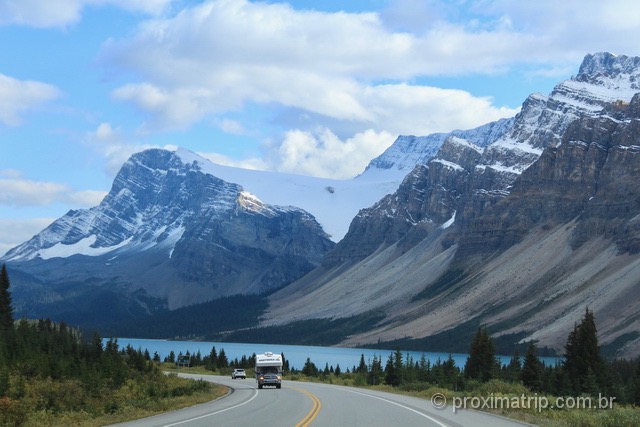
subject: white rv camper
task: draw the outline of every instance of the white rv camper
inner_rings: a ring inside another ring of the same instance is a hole
[[[256,379],[258,383],[258,388],[261,389],[265,386],[274,386],[279,389],[281,388],[282,372],[283,363],[281,355],[270,352],[264,352],[266,353],[256,355],[256,366],[255,364]]]

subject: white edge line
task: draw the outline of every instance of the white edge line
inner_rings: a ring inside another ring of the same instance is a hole
[[[344,391],[365,396],[365,397],[369,397],[384,401],[389,403],[400,407],[415,413],[430,420],[435,423],[442,427],[448,427],[447,425],[436,419],[424,413],[394,401],[381,397],[370,394],[348,389],[347,387],[342,391]]]
[[[170,427],[178,425],[187,423],[201,419],[231,410],[244,405],[250,402],[258,396],[258,391],[251,387],[242,387],[248,389],[252,389],[254,393],[251,398],[243,402],[227,408],[209,413],[196,417],[184,420],[169,424],[164,425],[164,427]]]

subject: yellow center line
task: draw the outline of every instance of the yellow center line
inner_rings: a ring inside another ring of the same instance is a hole
[[[313,400],[313,406],[311,410],[295,427],[307,427],[314,421],[320,410],[322,406],[320,400],[316,396],[309,392],[305,390],[293,387],[288,387],[305,394]]]

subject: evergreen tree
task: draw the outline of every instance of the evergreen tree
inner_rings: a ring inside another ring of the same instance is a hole
[[[394,387],[400,385],[400,380],[399,373],[396,369],[395,359],[393,354],[390,354],[388,358],[386,363],[384,373],[385,371],[385,383]]]
[[[367,372],[367,383],[371,385],[375,385],[383,383],[384,378],[384,371],[382,367],[382,360],[381,356],[378,357],[375,353],[370,366]]]
[[[198,350],[196,354],[192,357],[192,362],[191,360],[192,366],[198,366],[202,365],[202,356],[200,350]]]
[[[228,358],[227,357],[225,352],[223,348],[221,348],[219,353],[218,356],[218,367],[223,368],[225,368],[229,366]]]
[[[630,389],[631,395],[629,400],[636,405],[640,407],[640,358],[638,358],[636,364],[635,374],[632,381],[630,385]]]
[[[318,376],[318,369],[314,363],[309,359],[311,358],[307,358],[302,370],[302,374],[309,376],[314,377]]]
[[[215,346],[213,346],[211,351],[209,355],[204,357],[204,361],[205,369],[212,371],[216,371],[215,370],[218,365],[218,357],[217,352]]]
[[[365,363],[364,353],[363,355],[362,353],[361,355],[358,367],[355,370],[355,372],[362,374],[366,374],[367,372],[367,366]]]
[[[522,383],[533,391],[541,391],[543,383],[543,366],[537,355],[537,348],[534,342],[532,340],[529,344],[522,369],[521,375]]]
[[[397,379],[396,380],[396,385],[398,386],[402,384],[403,378],[403,373],[404,369],[403,358],[401,350],[397,348],[393,356],[394,371],[395,371]]]
[[[422,353],[421,358],[419,362],[418,375],[418,380],[422,382],[427,382],[430,380],[431,370],[431,364],[424,353]]]
[[[13,313],[13,308],[11,304],[10,283],[5,263],[0,270],[0,364],[7,364],[9,360],[15,356],[16,346]]]
[[[597,335],[597,330],[593,313],[587,308],[580,324],[575,325],[573,331],[569,334],[565,348],[565,358],[564,367],[571,382],[574,393],[579,394],[584,392],[589,393],[595,392],[595,388],[599,386],[602,391],[607,383],[606,365],[605,361],[601,355]]]
[[[452,354],[449,354],[448,358],[442,365],[442,377],[444,381],[443,385],[451,388],[457,391],[459,389],[458,385],[460,377],[460,370],[456,365],[454,360]]]
[[[512,382],[519,382],[521,378],[522,364],[520,358],[520,354],[517,348],[516,348],[510,362],[507,366],[505,370],[505,380]]]
[[[414,361],[413,357],[409,354],[406,354],[404,364],[401,369],[401,384],[407,383],[411,383],[415,382],[418,376],[418,371],[419,367],[418,363]]]
[[[452,355],[450,353],[447,360],[443,362],[439,357],[431,368],[430,377],[430,381],[441,387],[452,389],[457,391],[459,388],[460,370],[456,365]]]
[[[88,359],[95,362],[100,360],[103,350],[103,345],[101,336],[98,332],[94,332],[91,340],[86,350]]]
[[[488,333],[486,327],[481,327],[478,330],[471,344],[468,357],[465,365],[464,372],[466,378],[479,380],[485,383],[494,377],[500,366],[495,354],[495,345]]]

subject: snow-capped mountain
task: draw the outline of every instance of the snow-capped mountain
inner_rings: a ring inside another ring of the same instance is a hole
[[[507,118],[486,124],[473,129],[465,130],[457,130],[447,133],[436,133],[425,136],[401,136],[384,152],[369,163],[363,175],[367,175],[375,170],[393,170],[402,171],[404,176],[410,172],[416,165],[425,164],[435,156],[446,139],[451,136],[467,140],[480,147],[484,147],[500,138],[512,128],[515,118]]]
[[[60,291],[61,298],[73,294],[83,294],[106,288],[126,294],[136,294],[138,299],[150,298],[157,304],[176,307],[226,295],[264,292],[287,284],[311,270],[334,245],[311,214],[299,208],[266,204],[237,184],[224,181],[206,172],[204,168],[209,162],[185,150],[175,152],[153,149],[133,155],[124,165],[116,177],[110,192],[99,205],[90,209],[71,211],[25,243],[9,251],[3,259]]]
[[[577,76],[556,86],[550,95],[533,94],[525,101],[519,114],[495,139],[480,142],[449,134],[431,160],[414,168],[396,191],[356,215],[345,238],[325,258],[321,268],[271,296],[271,307],[264,317],[265,325],[297,319],[344,317],[379,309],[387,315],[377,328],[350,338],[346,344],[386,341],[400,337],[437,338],[463,329],[474,331],[480,323],[488,324],[496,335],[511,334],[518,339],[536,338],[541,344],[560,349],[573,323],[579,320],[587,303],[602,320],[602,328],[608,332],[605,342],[640,328],[638,322],[627,321],[640,315],[632,281],[621,279],[637,273],[638,253],[636,218],[640,217],[640,208],[630,201],[638,191],[627,187],[640,178],[640,158],[636,158],[638,142],[640,59],[603,53],[586,56]],[[615,314],[622,294],[632,306],[623,319]],[[640,353],[640,342],[631,337],[628,346]]]
[[[344,260],[346,256],[365,257],[375,251],[382,242],[394,242],[418,225],[419,229],[440,227],[446,222],[456,218],[458,222],[471,221],[491,205],[508,195],[514,180],[536,161],[547,147],[557,147],[569,125],[580,117],[597,115],[609,104],[619,102],[629,102],[638,88],[640,69],[635,59],[622,56],[618,57],[605,53],[586,56],[577,76],[556,86],[550,95],[532,94],[523,104],[520,112],[515,118],[492,123],[471,131],[455,131],[445,136],[436,153],[426,157],[426,162],[417,164],[396,192],[383,198],[370,208],[364,209],[356,216],[346,237],[328,257],[335,260]],[[377,159],[370,166],[404,167],[405,163],[393,163],[400,155],[391,155],[388,161]],[[443,136],[438,134],[423,138],[430,150]],[[400,149],[391,148],[386,152],[395,153],[406,150],[408,139],[399,139]]]

